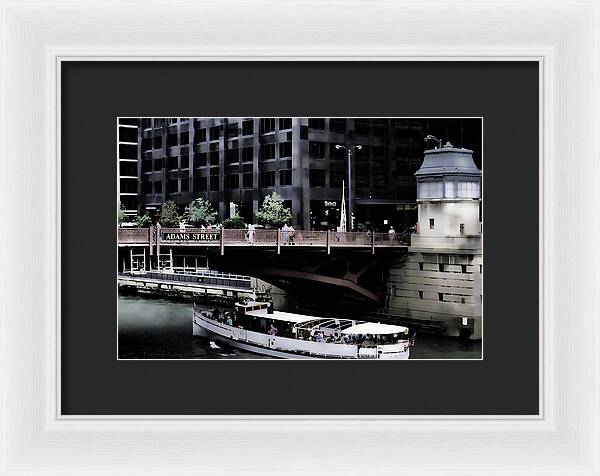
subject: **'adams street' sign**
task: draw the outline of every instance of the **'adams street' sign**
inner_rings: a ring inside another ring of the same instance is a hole
[[[194,242],[218,242],[220,239],[220,233],[216,232],[197,232],[193,233],[185,232],[161,232],[161,241]]]

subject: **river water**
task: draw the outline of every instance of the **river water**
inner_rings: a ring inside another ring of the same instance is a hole
[[[118,317],[119,359],[219,359],[223,358],[236,359],[259,359],[268,357],[242,351],[220,345],[220,348],[212,348],[209,339],[192,335],[192,302],[184,302],[124,295],[118,297]],[[411,359],[481,359],[481,342],[465,342],[458,339],[421,333],[417,335],[415,346],[411,350]],[[215,308],[214,304],[207,304],[207,308]]]

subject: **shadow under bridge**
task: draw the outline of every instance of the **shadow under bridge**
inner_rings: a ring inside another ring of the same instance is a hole
[[[246,249],[238,249],[232,248],[222,255],[216,250],[208,250],[211,269],[253,276],[282,289],[288,293],[293,300],[326,308],[334,309],[338,306],[346,304],[372,308],[379,307],[385,296],[390,266],[404,259],[407,253],[406,249],[394,248],[379,251],[375,254],[365,250],[351,248],[332,251],[329,255],[320,250],[304,249],[283,250],[278,254],[272,250],[254,248],[251,253]]]

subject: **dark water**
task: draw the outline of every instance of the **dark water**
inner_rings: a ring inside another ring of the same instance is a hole
[[[192,335],[192,303],[120,295],[118,300],[119,324],[119,359],[181,359],[226,358],[247,359],[270,358],[219,345],[221,349],[210,349],[209,339]],[[462,342],[457,339],[421,333],[417,335],[416,344],[411,350],[411,359],[481,359],[481,342]],[[207,308],[214,308],[214,304],[207,304]]]

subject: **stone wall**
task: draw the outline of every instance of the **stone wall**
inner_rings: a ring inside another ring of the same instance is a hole
[[[390,268],[385,312],[413,319],[442,322],[448,336],[458,336],[461,332],[468,335],[474,340],[482,337],[482,254],[430,253],[421,252],[410,252],[407,259],[398,262]],[[467,319],[466,324],[463,323],[463,317]]]

